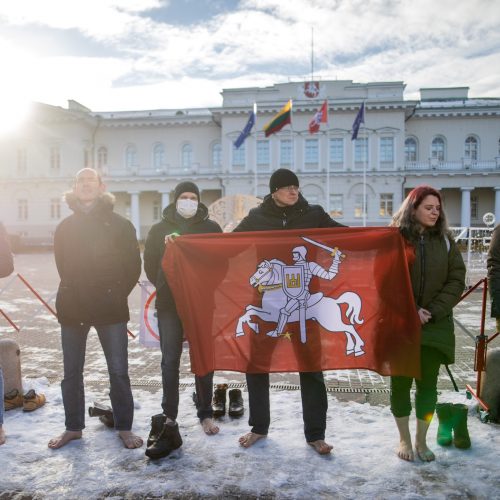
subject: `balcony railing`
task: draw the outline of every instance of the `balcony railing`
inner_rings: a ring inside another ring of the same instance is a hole
[[[430,159],[422,161],[409,161],[405,163],[405,171],[430,171],[428,170],[436,171],[486,171],[490,170],[492,171],[500,169],[500,157],[498,157],[493,160],[476,160],[464,159],[456,161],[442,161],[435,159]]]

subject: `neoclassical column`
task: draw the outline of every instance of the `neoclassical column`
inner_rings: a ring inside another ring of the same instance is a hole
[[[474,189],[471,187],[461,187],[462,194],[461,207],[461,227],[470,227],[471,223],[471,191]]]
[[[161,196],[161,208],[162,210],[168,206],[170,202],[170,191],[167,192],[163,191],[162,191],[160,192]]]
[[[130,203],[131,221],[135,228],[137,237],[139,239],[141,238],[140,217],[140,207],[139,203],[140,191],[129,191],[130,197]]]
[[[495,221],[495,225],[500,224],[500,187],[495,187],[495,203],[494,207]]]

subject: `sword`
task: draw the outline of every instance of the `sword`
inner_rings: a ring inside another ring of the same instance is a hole
[[[338,247],[333,247],[335,248],[328,247],[328,246],[306,237],[301,237],[302,239],[311,244],[329,252],[332,257],[333,257],[339,252],[341,252]],[[347,255],[340,253],[340,259],[344,259]]]

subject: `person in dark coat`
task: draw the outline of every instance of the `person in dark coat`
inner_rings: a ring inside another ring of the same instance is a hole
[[[293,172],[287,169],[278,169],[271,176],[269,185],[270,192],[259,206],[251,210],[233,231],[239,232],[244,231],[278,230],[336,227],[344,227],[335,221],[318,205],[310,205],[299,191],[299,180]],[[322,372],[301,372],[300,377],[305,439],[320,454],[329,454],[333,447],[325,442],[326,417],[328,405],[325,385]],[[240,445],[246,448],[250,447],[257,441],[267,436],[270,423],[269,374],[255,374],[247,373],[246,377],[249,396],[249,406],[250,410],[249,423],[251,431],[240,438]]]
[[[186,181],[176,185],[173,202],[164,209],[162,220],[151,228],[147,237],[144,254],[144,268],[149,281],[155,285],[157,294],[156,299],[156,306],[162,356],[161,364],[163,393],[162,404],[163,413],[152,417],[152,426],[150,436],[150,445],[146,451],[146,455],[154,459],[164,457],[183,444],[179,433],[177,420],[179,401],[179,369],[184,335],[181,321],[178,315],[175,302],[161,265],[166,246],[172,244],[177,236],[189,234],[221,233],[222,229],[217,223],[209,219],[208,209],[200,200],[199,188],[192,182]],[[197,415],[205,433],[209,435],[217,434],[219,430],[213,420],[212,398],[213,372],[202,377],[195,375]]]
[[[458,302],[465,288],[465,266],[460,252],[448,229],[446,217],[439,192],[430,186],[419,186],[411,191],[393,217],[392,226],[398,227],[405,240],[410,258],[410,275],[414,297],[422,327],[421,334],[421,378],[416,381],[415,406],[417,420],[415,446],[418,457],[423,461],[433,461],[436,457],[426,444],[427,431],[436,408],[437,396],[437,380],[441,364],[452,364],[455,358],[455,341],[452,309]],[[413,461],[414,455],[409,428],[409,418],[411,411],[410,391],[413,381],[411,377],[391,377],[391,410],[395,418],[400,436],[398,455],[402,460]]]
[[[85,407],[83,373],[87,336],[91,327],[95,327],[106,358],[110,379],[110,396],[115,426],[126,448],[136,448],[142,446],[142,439],[132,433],[134,406],[128,371],[128,347],[127,324],[129,320],[128,296],[136,284],[141,272],[140,252],[135,230],[131,222],[113,211],[114,196],[105,192],[105,187],[97,171],[85,167],[77,173],[72,191],[66,195],[66,201],[74,213],[65,219],[57,226],[54,238],[54,252],[57,269],[61,279],[56,298],[56,308],[61,330],[64,370],[64,377],[61,384],[65,415],[65,432],[49,442],[49,447],[55,449],[60,448],[72,440],[81,438],[85,423]]]
[[[496,332],[500,332],[500,224],[495,227],[493,231],[487,258],[487,266],[488,286],[491,299],[491,317],[496,318]]]

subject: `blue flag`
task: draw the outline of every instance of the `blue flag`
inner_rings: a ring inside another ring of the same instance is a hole
[[[351,140],[356,140],[358,135],[359,130],[361,123],[365,124],[364,115],[364,102],[363,102],[357,114],[352,126],[353,130]]]
[[[250,134],[253,127],[255,123],[256,116],[254,111],[250,111],[248,120],[244,128],[234,143],[234,147],[238,148],[243,144],[246,139]]]

